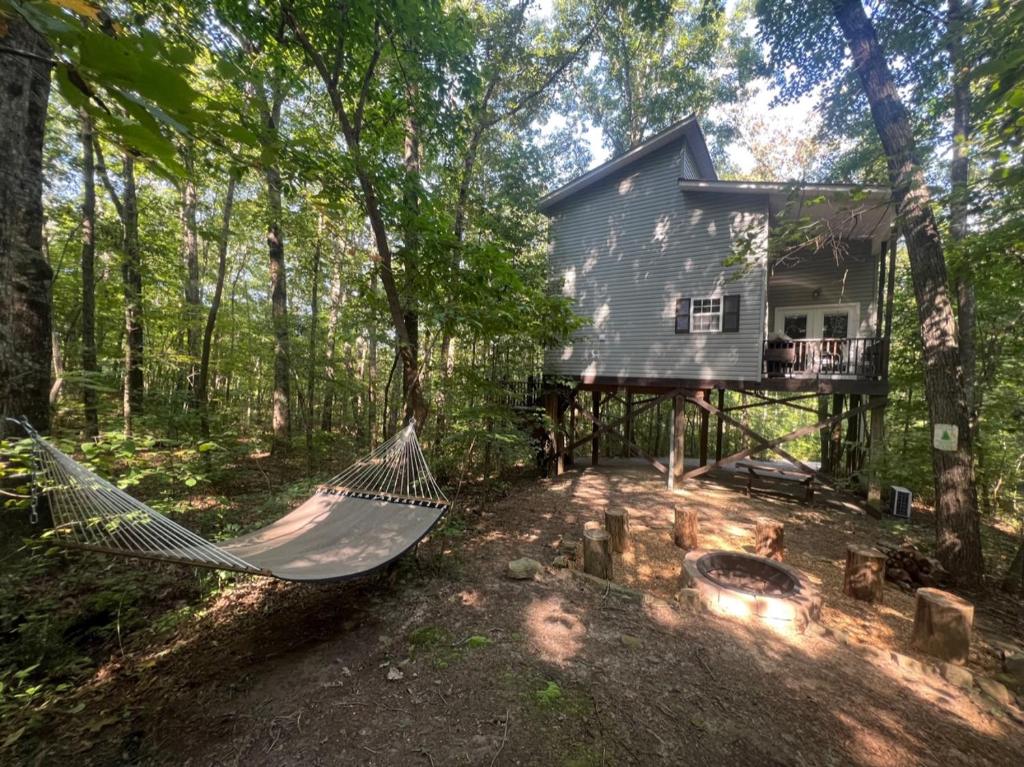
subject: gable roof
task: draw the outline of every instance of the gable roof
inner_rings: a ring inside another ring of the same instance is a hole
[[[704,136],[695,115],[690,115],[631,149],[625,153],[594,168],[566,184],[546,194],[539,202],[539,209],[544,212],[607,177],[630,166],[642,158],[659,149],[680,139],[685,138],[703,179],[717,180],[717,174],[710,156]]]

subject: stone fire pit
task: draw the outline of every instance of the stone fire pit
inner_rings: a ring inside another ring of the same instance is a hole
[[[684,580],[688,586],[697,590],[702,604],[713,612],[761,622],[774,629],[786,633],[803,633],[809,623],[820,619],[821,597],[806,577],[797,569],[773,560],[740,552],[694,550],[687,554],[684,561]]]

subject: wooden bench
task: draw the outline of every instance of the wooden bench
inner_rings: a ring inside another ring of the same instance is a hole
[[[765,464],[740,461],[735,464],[738,469],[746,469],[747,473],[746,493],[749,498],[752,493],[754,479],[760,476],[780,479],[784,481],[797,482],[804,486],[804,501],[810,506],[813,501],[815,475],[796,468],[783,468]]]

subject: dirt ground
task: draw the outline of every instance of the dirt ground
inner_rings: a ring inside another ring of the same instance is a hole
[[[84,712],[53,730],[59,734],[38,757],[37,763],[221,765],[617,765],[622,764],[783,765],[1015,765],[1024,763],[1024,728],[939,679],[876,660],[827,639],[810,636],[787,639],[753,625],[684,610],[670,600],[679,587],[680,554],[669,539],[673,502],[698,503],[705,546],[740,549],[751,544],[756,517],[773,516],[786,523],[787,560],[820,581],[825,601],[824,623],[906,653],[913,598],[887,587],[883,606],[860,605],[840,594],[845,542],[871,543],[890,531],[845,500],[824,496],[810,510],[797,502],[760,496],[748,499],[727,482],[709,479],[674,497],[645,467],[622,464],[570,472],[556,480],[519,479],[505,498],[457,517],[390,577],[357,584],[313,587],[254,580],[228,593],[159,648],[127,653],[80,693]],[[594,588],[564,570],[548,568],[533,582],[506,578],[507,561],[524,555],[549,564],[562,537],[578,537],[585,523],[612,505],[629,509],[635,547],[617,566],[616,580],[661,599],[634,600]],[[1021,637],[1020,624],[1001,607],[989,616],[982,605],[971,669],[984,671],[997,644]]]

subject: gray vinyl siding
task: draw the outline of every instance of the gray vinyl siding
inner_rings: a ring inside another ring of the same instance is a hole
[[[684,142],[681,158],[681,170],[680,177],[693,180],[702,178],[700,172],[692,152],[688,144]]]
[[[565,347],[547,350],[546,372],[592,379],[759,380],[765,317],[765,264],[767,214],[765,197],[681,192],[677,184],[682,169],[681,142],[669,145],[564,202],[552,211],[550,263],[551,274],[586,322]],[[675,309],[677,299],[724,296],[740,295],[740,332],[675,334]],[[747,269],[734,280],[737,269],[722,266],[738,239],[746,234],[755,242]]]
[[[776,307],[807,307],[832,304],[859,304],[860,326],[855,335],[862,337],[875,337],[876,330],[878,253],[874,251],[870,240],[850,241],[847,253],[837,252],[830,248],[822,251],[800,255],[772,267],[768,276],[769,331],[774,328]],[[813,295],[816,290],[820,291],[819,297]]]

